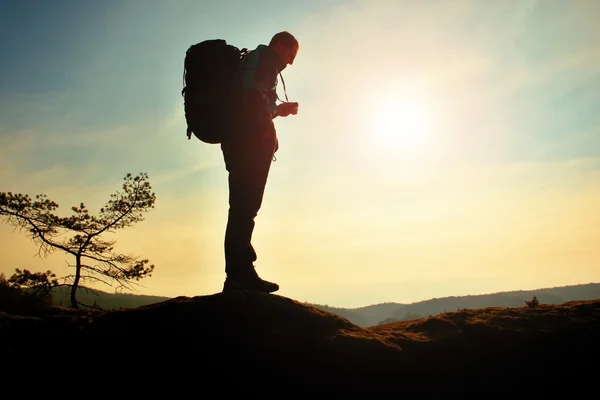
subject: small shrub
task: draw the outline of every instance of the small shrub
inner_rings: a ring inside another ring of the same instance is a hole
[[[16,284],[10,280],[6,279],[5,274],[0,274],[0,311],[12,314],[25,315],[29,315],[51,304],[47,296],[38,291],[25,289]]]
[[[535,295],[530,301],[525,301],[526,305],[531,308],[534,308],[538,306],[539,305],[539,301]]]

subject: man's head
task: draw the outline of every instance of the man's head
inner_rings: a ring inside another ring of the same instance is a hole
[[[297,54],[299,49],[299,44],[295,37],[287,31],[283,31],[278,33],[273,36],[268,46],[277,54],[284,64],[284,68],[288,65],[292,65]]]

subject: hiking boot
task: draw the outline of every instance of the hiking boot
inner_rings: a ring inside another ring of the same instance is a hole
[[[227,277],[224,284],[223,291],[224,292],[234,291],[239,290],[244,290],[267,293],[271,293],[279,290],[279,286],[275,283],[270,282],[262,279],[255,274],[246,276]]]

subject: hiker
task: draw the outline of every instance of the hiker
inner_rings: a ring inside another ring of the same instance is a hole
[[[292,65],[299,49],[299,43],[292,34],[285,31],[274,35],[268,46],[261,44],[243,58],[234,76],[232,98],[233,128],[227,138],[221,143],[221,147],[228,176],[229,192],[229,209],[224,242],[226,279],[224,283],[223,292],[234,290],[246,290],[270,293],[279,290],[278,284],[261,279],[255,269],[256,253],[251,242],[256,217],[261,205],[271,163],[279,146],[273,119],[298,113],[298,103],[284,102],[277,105],[277,76],[288,65]]]

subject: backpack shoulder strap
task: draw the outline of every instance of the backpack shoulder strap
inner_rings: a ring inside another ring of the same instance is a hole
[[[281,72],[279,72],[279,75],[281,79],[284,91],[285,99],[286,97],[286,102],[289,102],[289,100],[287,95],[285,82],[283,78],[283,76]],[[284,101],[280,99],[278,95],[277,94],[277,99],[283,102]]]

